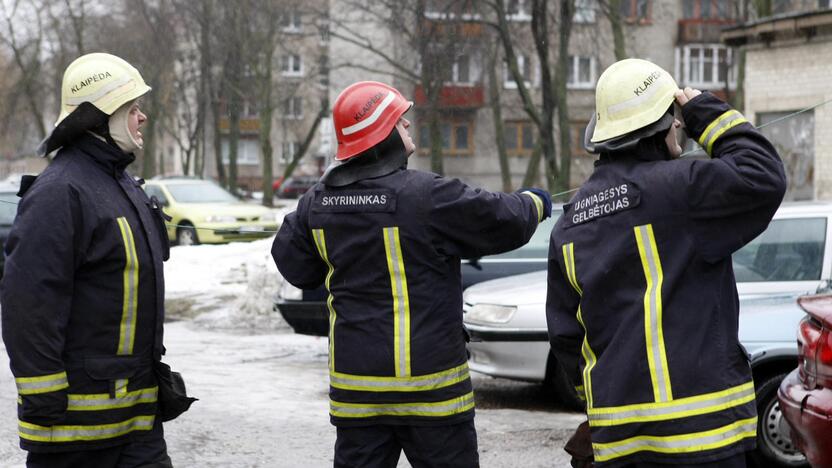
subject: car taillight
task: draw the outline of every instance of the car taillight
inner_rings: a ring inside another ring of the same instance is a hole
[[[818,385],[828,388],[832,388],[832,332],[819,321],[807,315],[800,323],[798,337],[798,351],[800,359],[799,365],[803,382],[808,387],[813,388]]]

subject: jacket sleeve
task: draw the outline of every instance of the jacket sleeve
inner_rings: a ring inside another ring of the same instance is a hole
[[[466,258],[475,258],[510,251],[527,243],[542,220],[543,205],[538,196],[530,192],[514,193],[491,192],[477,188],[473,188],[457,179],[445,178],[437,176],[430,187],[429,199],[430,203],[427,221],[430,229],[434,234],[434,245],[438,251],[445,255]]]
[[[272,255],[277,267],[284,279],[297,287],[305,289],[312,289],[318,287],[324,282],[328,268],[318,251],[317,242],[312,238],[312,233],[305,221],[305,196],[298,206],[298,210],[286,215],[273,244]]]
[[[562,254],[565,246],[558,246],[553,237],[550,243],[550,249],[549,253],[546,310],[547,327],[552,352],[578,394],[580,398],[584,398],[583,391],[579,388],[583,385],[580,370],[580,351],[585,333],[581,324],[578,320],[578,314],[580,303],[580,296],[564,271],[570,271],[565,268],[566,257]]]
[[[62,419],[66,410],[68,381],[62,357],[65,340],[65,333],[71,310],[75,271],[83,257],[82,246],[86,237],[78,193],[68,185],[59,183],[36,184],[23,198],[5,248],[6,262],[0,297],[2,304],[2,332],[18,392],[20,418],[25,421],[48,426]]]
[[[678,186],[687,187],[686,198],[690,215],[695,222],[701,251],[705,259],[714,262],[729,256],[762,232],[767,226],[783,198],[786,187],[786,177],[780,157],[769,141],[737,111],[709,93],[702,93],[683,107],[683,115],[686,122],[688,135],[699,143],[713,159],[691,161],[682,175]]]

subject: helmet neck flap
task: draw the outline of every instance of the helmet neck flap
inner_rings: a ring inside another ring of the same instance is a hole
[[[344,161],[334,161],[327,169],[321,179],[325,185],[333,187],[342,187],[356,182],[360,180],[369,179],[384,176],[406,166],[408,157],[406,153],[404,144],[398,130],[394,127],[392,132],[378,144],[358,155]]]

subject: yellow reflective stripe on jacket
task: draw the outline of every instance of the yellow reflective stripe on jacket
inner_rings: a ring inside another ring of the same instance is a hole
[[[325,279],[325,284],[326,288],[329,293],[327,301],[327,305],[329,312],[329,362],[330,370],[334,371],[335,365],[334,353],[335,349],[334,342],[334,327],[336,319],[336,312],[333,305],[333,301],[334,297],[331,292],[330,283],[334,271],[334,267],[329,260],[326,245],[324,231],[323,229],[313,229],[312,232],[316,247],[320,256],[328,266],[328,272]]]
[[[588,342],[587,329],[583,321],[581,305],[579,305],[576,316],[578,321],[584,329],[585,333],[581,352],[586,364],[583,371],[583,377],[585,392],[585,399],[588,408],[593,406],[591,379],[591,372],[597,361],[596,357]],[[582,290],[579,285],[577,280],[574,253],[574,243],[570,243],[562,246],[563,257],[568,280],[575,290],[582,296]]]
[[[668,401],[673,399],[663,333],[662,317],[663,313],[661,292],[663,280],[663,272],[653,231],[651,224],[634,227],[635,235],[647,285],[644,297],[644,325],[648,362],[655,401],[660,402]]]
[[[59,442],[92,441],[115,438],[137,430],[148,431],[152,429],[155,416],[138,416],[118,423],[99,425],[60,425],[48,427],[40,426],[22,421],[18,421],[19,436],[23,439],[39,442]]]
[[[538,223],[542,222],[544,213],[543,206],[543,202],[538,195],[529,191],[525,191],[520,193],[530,196],[535,206],[538,216]]]
[[[714,144],[720,136],[722,136],[725,132],[738,125],[748,122],[741,113],[735,110],[731,109],[722,114],[706,127],[700,136],[698,142],[706,151],[710,155],[711,155]]]
[[[117,220],[121,232],[125,253],[125,265],[123,273],[123,299],[122,314],[117,355],[123,355],[132,354],[134,345],[137,307],[137,298],[139,278],[139,266],[133,234],[127,219],[120,216]]]
[[[442,417],[462,413],[473,409],[475,405],[473,391],[459,397],[444,401],[434,402],[363,404],[336,402],[338,401],[330,400],[330,414],[337,417],[350,418],[361,418],[383,416],[417,416]]]
[[[753,381],[721,391],[677,399],[668,402],[636,404],[616,407],[595,407],[587,410],[590,425],[594,427],[603,426],[613,426],[634,423],[669,420],[701,415],[720,411],[754,401],[755,394]]]
[[[58,373],[33,377],[25,377],[15,378],[17,389],[19,395],[30,395],[47,393],[64,389],[69,386],[66,372],[63,371]]]
[[[756,437],[757,417],[737,421],[719,428],[707,431],[669,436],[638,436],[618,441],[607,443],[593,443],[595,461],[602,462],[644,451],[673,454],[697,452],[725,447],[735,443],[743,439]]]
[[[394,348],[395,372],[397,377],[407,377],[411,375],[410,336],[410,313],[408,289],[398,227],[389,227],[383,229],[386,258],[390,277],[393,300],[394,320]]]
[[[68,394],[68,411],[96,411],[113,409],[130,407],[140,404],[157,402],[158,396],[158,387],[152,387],[125,393],[122,397],[110,398],[109,394]]]
[[[409,392],[433,390],[450,386],[468,379],[470,375],[467,362],[457,367],[436,373],[418,376],[398,377],[361,376],[334,372],[330,372],[330,386],[346,390],[354,390],[376,392]]]

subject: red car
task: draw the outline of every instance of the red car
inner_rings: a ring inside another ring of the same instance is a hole
[[[832,468],[832,293],[800,297],[797,302],[808,315],[799,323],[798,338],[798,367],[783,380],[778,391],[778,396],[782,413],[792,430],[791,438],[814,468]]]

